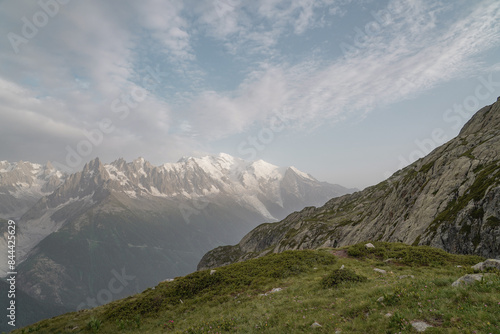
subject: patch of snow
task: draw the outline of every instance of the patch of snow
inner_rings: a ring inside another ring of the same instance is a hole
[[[213,185],[212,185],[210,189],[203,189],[203,195],[209,195],[216,194],[220,193],[220,189],[219,189]]]
[[[131,190],[127,190],[123,192],[125,193],[125,194],[131,198],[137,198],[136,192]]]
[[[148,177],[147,176],[149,175],[144,171],[145,170],[141,167],[138,172],[140,175]]]
[[[296,173],[298,175],[306,179],[313,180],[314,182],[314,177],[313,179],[310,175],[303,172],[292,166],[289,168]]]
[[[116,180],[119,181],[120,185],[124,186],[128,184],[129,182],[129,180],[124,173],[116,168],[115,166],[111,165],[106,165],[104,166],[109,176],[112,180]]]
[[[79,201],[86,201],[89,205],[93,204],[92,197],[94,193],[89,195],[82,198],[72,198],[54,208],[49,208],[45,210],[43,215],[39,218],[23,222],[23,221],[18,222],[17,226],[16,241],[16,256],[19,264],[24,261],[28,253],[41,241],[50,234],[59,230],[64,225],[65,220],[56,222],[51,219],[52,215],[69,204]],[[0,262],[0,276],[4,276],[8,270],[7,262]],[[0,243],[0,252],[6,253],[6,244],[3,242]]]
[[[175,168],[179,165],[176,163],[166,163],[162,165],[162,171],[169,172],[177,171],[177,168]]]
[[[217,179],[221,179],[223,176],[221,169],[216,167],[214,163],[213,158],[209,156],[206,157],[194,159],[197,165],[213,178]]]
[[[218,164],[224,169],[228,170],[232,168],[235,163],[235,161],[236,159],[232,156],[228,154],[224,153],[220,153],[217,160]]]
[[[250,167],[257,179],[281,179],[283,176],[281,172],[279,167],[272,164],[266,162],[262,160],[258,160],[251,164]]]
[[[151,192],[150,192],[152,196],[159,197],[167,198],[170,197],[169,195],[162,193],[155,187],[153,186],[151,186]]]
[[[273,221],[277,220],[267,209],[265,205],[254,195],[249,195],[251,196],[245,196],[243,197],[243,201],[250,205],[252,207],[267,219],[273,220]]]

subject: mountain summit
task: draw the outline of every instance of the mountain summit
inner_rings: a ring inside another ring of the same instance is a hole
[[[424,158],[397,172],[387,180],[360,192],[332,199],[320,208],[310,207],[294,213],[278,223],[261,225],[245,236],[238,245],[219,247],[206,254],[198,266],[199,269],[210,268],[263,255],[271,252],[278,253],[287,250],[345,246],[368,240],[398,242],[416,245],[428,245],[441,248],[449,252],[465,254],[475,254],[491,258],[500,257],[500,100],[479,110],[463,128],[458,137],[436,149]]]
[[[66,175],[54,168],[50,162],[45,165],[36,164],[22,161],[15,163],[10,163],[6,161],[0,161],[0,218],[18,218],[25,212],[43,196],[51,193],[64,182]]]
[[[261,160],[250,162],[225,154],[196,158],[184,158],[177,162],[154,166],[141,157],[129,163],[122,159],[106,164],[97,158],[87,163],[80,172],[60,178],[62,184],[50,193],[39,193],[38,201],[17,220],[18,288],[39,301],[64,306],[72,309],[92,307],[88,297],[100,304],[141,291],[167,278],[182,275],[194,271],[199,260],[205,252],[219,245],[234,243],[260,223],[280,220],[289,213],[309,205],[322,205],[330,198],[354,191],[340,186],[321,182],[293,167],[279,167]],[[110,295],[100,295],[117,276],[132,278]],[[5,249],[7,243],[0,243],[0,248]],[[7,268],[2,265],[1,269],[4,275]],[[5,163],[3,169],[13,168]]]

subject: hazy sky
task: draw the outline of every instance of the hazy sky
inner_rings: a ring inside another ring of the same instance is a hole
[[[360,188],[376,183],[456,135],[475,110],[494,102],[500,94],[500,1],[438,0],[397,0],[391,1],[349,0],[143,0],[139,1],[125,0],[0,0],[0,160],[44,162],[50,160],[75,172],[84,163],[97,156],[107,163],[121,157],[129,161],[141,156],[156,165],[176,161],[183,156],[226,153],[249,160],[262,159],[277,165],[294,166],[322,180]]]

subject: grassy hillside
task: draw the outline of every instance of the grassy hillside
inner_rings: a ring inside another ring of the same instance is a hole
[[[254,333],[302,333],[306,332],[323,333],[409,333],[416,332],[411,325],[412,321],[420,320],[435,327],[426,329],[426,333],[500,333],[500,275],[497,271],[483,281],[467,287],[455,288],[450,284],[466,273],[472,273],[470,266],[484,260],[475,256],[452,255],[440,250],[421,246],[417,247],[400,244],[375,242],[376,249],[367,249],[361,244],[339,249],[324,249],[316,251],[289,251],[219,268],[215,272],[207,271],[197,272],[170,282],[164,282],[139,294],[90,310],[70,313],[18,330],[13,333]],[[386,275],[375,272],[374,268],[386,270]],[[312,327],[315,322],[322,327]],[[345,269],[339,270],[343,264]]]

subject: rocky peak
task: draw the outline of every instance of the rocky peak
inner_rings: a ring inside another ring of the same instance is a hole
[[[500,96],[496,103],[485,107],[478,111],[465,125],[460,132],[459,136],[464,136],[472,134],[479,132],[485,132],[491,130],[500,130]]]
[[[397,172],[387,180],[362,191],[332,199],[319,208],[307,208],[277,223],[260,225],[241,240],[238,245],[221,247],[206,254],[200,263],[198,268],[208,268],[256,257],[272,252],[278,253],[289,250],[344,246],[366,241],[385,241],[437,247],[453,253],[474,254],[492,258],[500,258],[500,165],[500,101],[478,111],[464,127],[459,136],[438,148],[425,157]],[[287,183],[291,193],[296,186],[297,175],[291,173]]]

